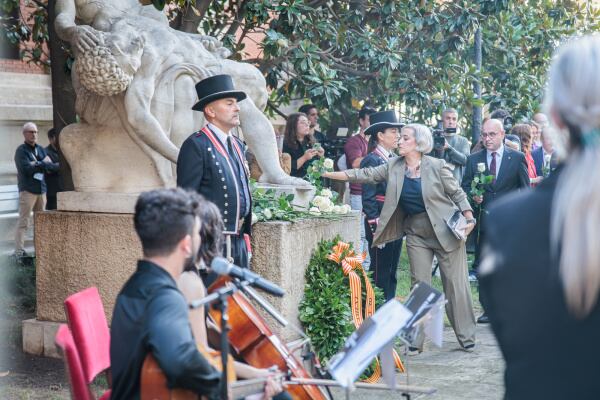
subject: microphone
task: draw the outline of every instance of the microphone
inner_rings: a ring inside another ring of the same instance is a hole
[[[219,275],[226,275],[231,277],[240,279],[242,281],[246,281],[251,285],[256,287],[268,293],[281,298],[285,293],[282,288],[270,281],[263,278],[259,275],[247,269],[241,268],[230,263],[224,257],[215,257],[211,263],[211,270]]]

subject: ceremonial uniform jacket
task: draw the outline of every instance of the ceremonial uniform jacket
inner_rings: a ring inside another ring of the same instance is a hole
[[[362,199],[363,211],[368,221],[377,219],[380,215],[384,204],[387,185],[387,182],[384,181],[373,184],[362,184]],[[376,148],[363,159],[360,164],[360,168],[376,167],[387,163],[390,158],[378,148]]]
[[[221,212],[225,226],[225,233],[234,234],[250,234],[251,226],[251,195],[247,193],[249,211],[246,216],[242,215],[239,198],[243,195],[243,187],[240,183],[242,178],[248,183],[249,172],[244,164],[244,143],[232,135],[234,151],[239,160],[232,160],[228,152],[225,144],[221,143],[216,134],[206,126],[201,130],[192,134],[181,146],[177,164],[177,185],[186,189],[193,189],[218,206]],[[244,176],[237,176],[232,163],[238,161],[240,173]],[[243,227],[240,226],[240,221],[244,217]]]

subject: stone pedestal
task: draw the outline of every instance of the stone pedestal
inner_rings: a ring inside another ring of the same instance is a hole
[[[96,286],[102,298],[108,321],[110,320],[116,297],[124,283],[135,270],[137,261],[142,255],[140,242],[135,233],[131,214],[115,214],[52,211],[36,213],[35,230],[36,260],[37,320],[58,322],[65,321],[63,302],[70,295],[91,286]]]
[[[63,305],[65,297],[91,286],[96,286],[100,292],[109,324],[117,294],[131,274],[135,271],[137,261],[142,255],[141,246],[134,230],[132,214],[49,211],[36,213],[35,230],[35,243],[37,251],[37,319],[23,322],[24,352],[49,356],[56,356],[53,339],[58,323],[66,320]],[[308,219],[295,222],[268,222],[255,224],[253,228],[253,270],[283,287],[287,294],[282,298],[274,298],[264,295],[287,320],[299,326],[298,309],[304,290],[304,271],[315,248],[320,240],[332,238],[339,233],[345,241],[359,243],[359,215],[357,211],[335,220],[327,219]],[[284,330],[268,316],[268,322],[275,332],[280,334],[285,342],[295,339],[300,336],[289,329]]]

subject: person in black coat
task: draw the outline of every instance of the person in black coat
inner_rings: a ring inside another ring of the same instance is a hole
[[[600,305],[598,301],[600,290],[600,247],[597,240],[600,234],[600,78],[597,72],[600,67],[600,37],[589,36],[569,42],[558,51],[550,68],[546,97],[553,122],[567,138],[554,143],[567,142],[569,153],[563,165],[533,190],[509,196],[494,204],[490,210],[483,261],[480,266],[480,289],[486,300],[484,305],[506,363],[505,380],[505,399],[600,399],[600,364],[597,359],[600,352]]]
[[[56,130],[52,127],[48,132],[49,145],[45,149],[47,155],[51,160],[54,165],[55,170],[47,170],[45,173],[45,179],[47,187],[46,200],[46,210],[53,210],[57,209],[57,192],[61,191],[59,168],[59,155],[57,147],[58,137]]]
[[[371,259],[370,269],[373,273],[373,277],[376,285],[383,290],[386,301],[395,298],[397,282],[396,273],[399,262],[402,245],[402,239],[387,243],[382,247],[373,245],[373,235],[377,228],[382,208],[385,201],[387,182],[382,182],[375,184],[362,184],[362,208],[364,216],[365,234],[369,247],[369,252]],[[368,153],[366,157],[361,160],[360,168],[374,167],[386,164],[393,155],[392,150],[397,147],[399,131],[402,125],[391,123],[367,128],[365,134],[370,135]]]
[[[471,184],[474,178],[479,175],[479,171],[483,170],[484,175],[492,175],[494,178],[492,183],[484,187],[483,197],[472,196],[472,201],[475,205],[474,213],[479,223],[473,232],[475,240],[475,259],[472,268],[477,271],[481,256],[481,244],[485,238],[487,227],[487,211],[492,204],[500,198],[513,191],[529,188],[530,184],[525,157],[523,153],[511,149],[503,145],[505,132],[501,121],[494,119],[488,119],[482,127],[482,142],[485,149],[472,154],[468,157],[465,172],[462,183],[462,188],[468,195],[471,191]],[[478,323],[488,323],[488,317],[484,314],[478,319]],[[480,297],[481,302],[486,301]]]
[[[251,233],[252,204],[249,186],[249,172],[245,163],[245,147],[242,141],[231,134],[231,130],[240,125],[238,101],[246,99],[246,93],[234,90],[232,78],[228,75],[216,75],[201,81],[196,85],[199,101],[192,109],[199,111],[203,111],[207,125],[187,138],[181,146],[177,164],[177,185],[183,188],[195,190],[217,205],[221,211],[225,228],[226,242],[230,242],[230,253],[225,247],[225,255],[230,256],[233,262],[243,268],[249,268],[248,250],[245,236]]]

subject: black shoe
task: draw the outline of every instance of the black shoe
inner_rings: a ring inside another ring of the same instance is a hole
[[[490,320],[488,316],[484,313],[477,319],[477,323],[482,324],[486,324],[490,323]]]
[[[466,345],[462,347],[463,350],[467,352],[473,352],[475,347],[475,344],[473,343]]]

